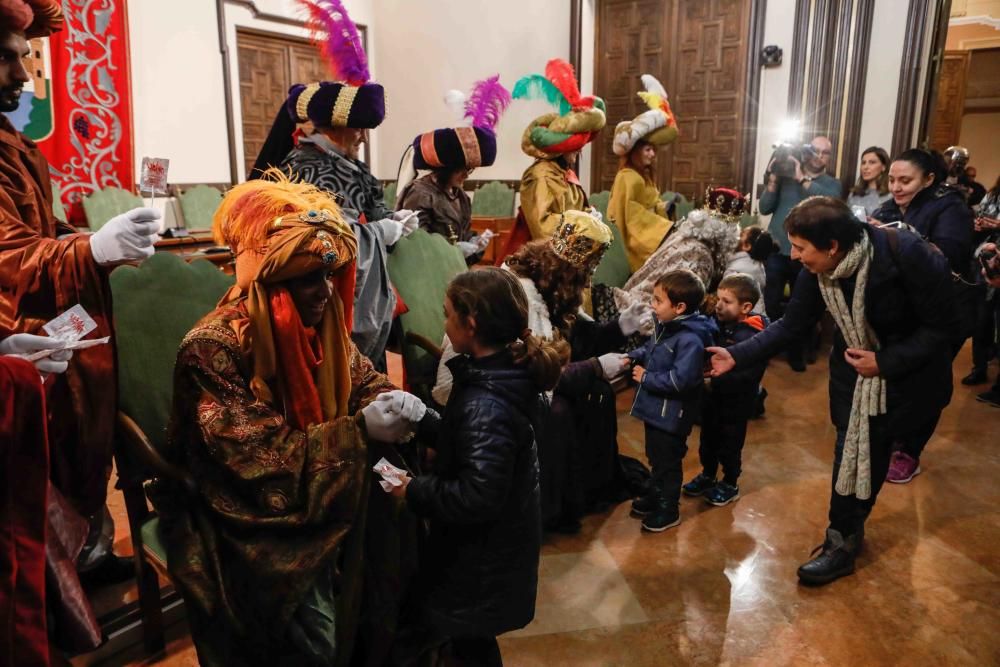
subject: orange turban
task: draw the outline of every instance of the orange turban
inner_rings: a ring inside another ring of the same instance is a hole
[[[25,32],[27,38],[44,37],[61,30],[63,26],[63,17],[61,3],[57,0],[0,0],[0,22],[4,30],[12,30]]]
[[[295,425],[300,427],[346,415],[351,386],[349,365],[357,243],[350,226],[344,221],[339,208],[330,196],[310,184],[293,182],[276,170],[269,170],[262,178],[238,185],[228,192],[214,218],[215,241],[229,245],[236,256],[236,284],[224,298],[223,302],[246,296],[249,319],[244,333],[238,330],[243,346],[252,351],[254,363],[253,391],[259,400],[274,402],[273,382],[282,388],[286,411],[305,410]],[[332,274],[335,290],[318,328],[320,351],[315,360],[318,366],[305,377],[300,360],[312,355],[311,351],[291,349],[303,345],[307,335],[282,283],[314,272],[324,268]],[[317,410],[309,414],[308,403],[318,397]],[[281,341],[282,349],[276,349],[276,341]],[[306,396],[298,395],[306,385]]]

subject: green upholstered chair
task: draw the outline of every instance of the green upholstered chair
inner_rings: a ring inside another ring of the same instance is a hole
[[[682,219],[695,208],[694,203],[687,199],[683,194],[677,193],[669,193],[672,194],[676,194],[677,199],[675,211],[676,219],[678,221]]]
[[[67,221],[67,215],[62,200],[61,186],[53,180],[51,184],[52,190],[52,208],[55,219],[65,222]]]
[[[472,203],[472,215],[482,217],[509,217],[514,215],[515,191],[502,182],[493,181],[482,186],[475,191]]]
[[[399,317],[403,335],[402,354],[407,383],[411,391],[425,401],[431,401],[430,391],[434,384],[444,329],[443,303],[447,286],[454,276],[468,270],[462,253],[442,236],[419,229],[409,236],[398,241],[388,259],[389,276],[408,307],[408,311]]]
[[[144,205],[142,198],[125,190],[114,187],[109,187],[94,192],[83,199],[83,206],[90,231],[96,231],[112,218],[120,214]]]
[[[619,227],[611,221],[607,221],[613,236],[612,244],[605,253],[593,276],[593,284],[602,284],[612,287],[623,287],[631,274],[630,268],[624,247],[624,243]]]
[[[610,199],[610,191],[602,191],[589,195],[588,200],[589,204],[598,210],[604,218],[605,222],[609,222],[607,215],[607,211]]]
[[[383,193],[384,203],[389,210],[394,210],[395,208],[397,197],[397,190],[398,182],[392,182],[384,186]]]
[[[212,220],[215,213],[222,201],[224,195],[217,189],[207,185],[198,185],[190,189],[181,192],[177,198],[181,208],[185,228],[191,231],[208,230],[212,229]]]
[[[741,229],[753,226],[757,226],[759,223],[759,216],[756,214],[745,214],[741,216],[739,225]]]
[[[175,592],[161,598],[156,569],[166,576],[166,554],[158,534],[158,517],[148,509],[143,483],[154,477],[173,479],[194,492],[194,482],[186,472],[168,463],[159,453],[166,442],[168,421],[172,403],[174,362],[181,340],[199,319],[211,311],[234,280],[206,260],[197,260],[190,263],[170,253],[157,253],[138,266],[120,266],[110,275],[116,336],[119,386],[119,407],[115,455],[120,485],[124,495],[134,552],[139,563],[139,602],[146,650],[152,653],[162,649],[164,644],[162,610]]]

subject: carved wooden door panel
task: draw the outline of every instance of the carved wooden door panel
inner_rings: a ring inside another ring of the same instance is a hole
[[[931,148],[942,151],[949,146],[958,144],[965,104],[967,81],[971,51],[946,51],[942,63],[934,111],[930,119],[929,142]]]
[[[645,108],[635,92],[641,89],[640,75],[648,72],[658,77],[666,89],[679,124],[680,136],[673,145],[659,152],[657,170],[658,188],[678,191],[690,199],[701,198],[708,185],[736,185],[741,177],[742,109],[747,61],[747,37],[750,15],[750,0],[600,0],[598,4],[595,64],[595,93],[605,98],[608,106],[608,126],[594,143],[591,191],[610,189],[619,163],[611,149],[614,127],[619,121],[631,119]]]
[[[308,41],[285,35],[273,35],[237,30],[237,41],[245,168],[248,175],[270,130],[280,105],[287,97],[288,89],[295,83],[307,83],[330,78],[327,66],[316,50]]]

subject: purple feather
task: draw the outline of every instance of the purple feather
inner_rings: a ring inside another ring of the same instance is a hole
[[[494,130],[503,112],[511,102],[511,93],[499,83],[499,74],[493,76],[475,83],[465,104],[465,117],[470,119],[472,126]]]
[[[321,52],[327,59],[334,79],[355,86],[360,86],[370,80],[370,74],[362,41],[354,23],[350,18],[341,0],[297,0],[299,4],[308,10],[310,16],[308,24],[314,43],[321,45]]]

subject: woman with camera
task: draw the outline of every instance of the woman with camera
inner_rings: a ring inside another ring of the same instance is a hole
[[[988,380],[987,368],[991,357],[1000,356],[1000,341],[997,336],[997,327],[1000,322],[1000,260],[997,255],[997,246],[1000,242],[1000,176],[982,201],[975,223],[976,240],[980,245],[976,253],[981,266],[981,276],[986,285],[985,297],[978,305],[976,326],[972,337],[973,341],[972,350],[973,370],[961,381],[965,385],[985,384]],[[991,389],[976,396],[977,400],[1000,408],[1000,374]]]
[[[810,196],[823,196],[840,197],[842,190],[839,181],[825,172],[832,156],[832,144],[826,136],[816,136],[809,145],[780,144],[776,147],[765,174],[765,189],[759,200],[759,213],[772,215],[768,230],[780,246],[779,252],[772,254],[766,264],[766,282],[764,297],[767,314],[773,322],[781,318],[783,309],[782,302],[786,285],[794,283],[802,265],[790,257],[791,249],[784,231],[784,220],[795,205]],[[791,341],[787,350],[789,365],[797,372],[805,371],[804,341]]]
[[[895,158],[889,169],[889,185],[892,197],[871,216],[881,223],[903,222],[939,249],[947,259],[953,274],[952,297],[957,309],[957,319],[949,344],[953,359],[973,331],[977,306],[984,296],[971,267],[973,244],[973,215],[961,191],[944,183],[947,170],[943,159],[939,154],[919,148],[911,148]],[[939,411],[926,413],[912,424],[908,432],[900,433],[900,450],[894,453],[887,480],[893,483],[907,483],[920,472],[920,455],[936,429],[940,416]]]
[[[954,323],[950,269],[945,258],[915,234],[867,225],[857,220],[845,203],[830,197],[812,197],[793,208],[784,224],[794,258],[806,268],[797,279],[783,318],[749,339],[728,348],[710,347],[713,377],[770,357],[811,329],[828,309],[837,325],[830,361],[830,415],[837,432],[828,528],[819,554],[798,569],[799,580],[811,584],[824,584],[851,573],[864,536],[864,524],[873,507],[888,468],[892,442],[905,424],[929,412],[939,412],[950,400],[952,388],[948,345]]]
[[[862,153],[859,170],[859,179],[848,195],[847,204],[857,214],[861,212],[857,207],[864,208],[864,219],[868,218],[876,210],[891,197],[888,186],[888,172],[890,161],[888,154],[883,148],[876,146],[871,146]]]

